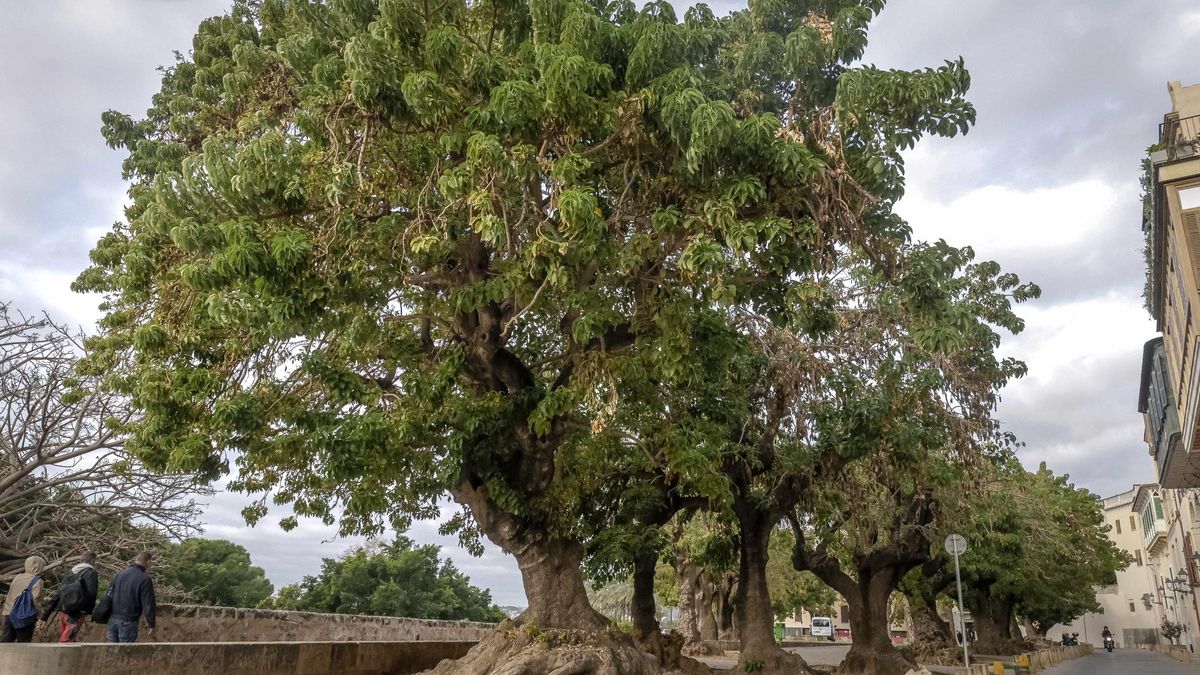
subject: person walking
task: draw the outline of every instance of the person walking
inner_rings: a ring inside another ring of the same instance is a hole
[[[72,567],[70,573],[60,584],[57,590],[51,597],[42,615],[42,621],[46,622],[55,611],[59,611],[59,643],[76,643],[78,633],[94,608],[96,603],[98,588],[98,574],[93,565],[96,555],[90,551],[85,551],[81,556],[81,562]]]
[[[139,630],[139,621],[144,615],[149,630],[147,634],[153,636],[156,624],[156,602],[153,583],[147,572],[150,568],[152,559],[151,553],[145,552],[138,555],[132,564],[114,577],[109,592],[112,599],[112,612],[107,624],[107,643],[132,643],[137,641]]]
[[[0,612],[3,617],[3,625],[0,631],[0,643],[28,643],[32,641],[32,637],[37,624],[37,612],[36,603],[40,599],[44,589],[44,585],[40,575],[47,563],[42,557],[34,555],[27,558],[24,564],[24,572],[16,575],[12,580]]]

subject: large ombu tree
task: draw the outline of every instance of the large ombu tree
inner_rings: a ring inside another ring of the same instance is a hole
[[[863,557],[852,580],[822,545],[798,540],[796,562],[842,593],[860,620],[857,649],[845,668],[849,672],[887,672],[885,662],[901,667],[887,633],[887,600],[906,571],[927,556],[936,487],[944,486],[956,467],[966,467],[982,458],[981,445],[997,432],[992,414],[998,389],[1008,378],[1025,372],[1021,362],[996,356],[999,337],[992,325],[1017,333],[1023,326],[1012,306],[1040,292],[990,262],[974,263],[971,249],[954,249],[941,242],[901,247],[890,252],[891,265],[873,266],[855,251],[837,251],[823,271],[807,279],[826,303],[810,312],[807,331],[747,316],[748,330],[759,337],[763,363],[755,378],[752,413],[734,427],[738,450],[727,462],[741,545],[738,605],[743,660],[800,668],[776,646],[770,632],[772,615],[762,571],[766,568],[768,527],[791,515],[796,533],[805,532],[798,522],[817,523],[808,514],[825,509],[830,532],[840,538],[852,528],[858,537],[844,552]],[[856,498],[879,497],[873,510],[844,507],[829,514],[828,503],[844,502],[856,486]]]
[[[575,463],[622,401],[617,381],[684,382],[721,362],[706,358],[702,327],[716,305],[750,308],[774,321],[803,327],[825,299],[802,280],[834,246],[860,247],[876,260],[908,232],[889,209],[902,192],[900,152],[926,133],[955,135],[973,120],[962,63],[914,73],[847,67],[866,47],[866,26],[883,0],[767,1],[722,19],[701,4],[679,20],[666,2],[504,1],[246,0],[200,26],[191,54],[166,70],[161,89],[144,119],[106,112],[104,133],[110,145],[126,149],[131,202],[123,221],[99,242],[77,288],[106,293],[104,333],[92,342],[89,367],[132,398],[144,414],[130,426],[130,447],[155,466],[234,475],[233,487],[264,496],[247,518],[260,518],[269,500],[361,533],[435,514],[437,499],[447,491],[470,512],[472,525],[517,558],[530,606],[521,623],[596,631],[608,623],[589,606],[578,566],[584,550],[574,532],[589,463]],[[685,453],[666,460],[703,471],[709,459]]]
[[[996,466],[986,491],[978,495],[969,507],[972,516],[963,529],[973,547],[963,558],[964,600],[973,615],[978,638],[977,649],[982,653],[1007,653],[1021,648],[1025,641],[1016,624],[1018,614],[1039,622],[1044,630],[1058,622],[1067,623],[1088,611],[1099,611],[1093,587],[1114,582],[1116,572],[1129,564],[1129,555],[1116,547],[1106,534],[1109,529],[1095,495],[1070,483],[1067,477],[1056,475],[1043,464],[1035,472],[1024,469],[1014,457]]]
[[[1039,295],[1038,287],[1001,273],[995,262],[973,263],[970,249],[954,250],[941,243],[908,250],[892,283],[874,293],[865,294],[844,318],[862,342],[852,353],[858,357],[831,372],[831,400],[816,403],[811,434],[815,452],[801,502],[790,518],[796,539],[793,559],[798,569],[809,569],[840,593],[849,603],[854,642],[840,673],[906,673],[913,665],[892,644],[889,628],[889,601],[908,571],[930,560],[942,509],[957,510],[962,493],[971,491],[992,447],[1006,440],[992,416],[1000,388],[1011,378],[1025,373],[1024,363],[996,356],[1000,338],[993,325],[1017,333],[1024,327],[1011,305]]]

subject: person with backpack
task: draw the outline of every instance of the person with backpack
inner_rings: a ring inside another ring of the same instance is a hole
[[[152,557],[150,553],[145,552],[138,555],[130,566],[115,576],[109,588],[108,599],[111,603],[111,613],[107,620],[107,643],[131,643],[137,641],[140,617],[145,616],[149,630],[148,634],[153,636],[156,624],[156,599],[152,581],[147,572],[150,567]]]
[[[60,584],[57,590],[51,597],[41,617],[44,623],[55,611],[59,611],[59,643],[75,643],[78,632],[95,606],[98,592],[98,574],[93,565],[96,555],[90,551],[85,551],[81,556],[81,562],[72,567],[70,573]]]
[[[30,643],[38,620],[37,602],[42,596],[44,586],[41,576],[46,564],[45,559],[35,555],[27,558],[24,564],[24,572],[16,575],[11,582],[0,613],[3,617],[3,625],[0,631],[0,643]]]

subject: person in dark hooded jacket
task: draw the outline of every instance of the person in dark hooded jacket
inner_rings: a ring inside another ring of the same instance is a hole
[[[81,556],[81,562],[73,566],[69,575],[64,579],[50,599],[41,617],[44,623],[56,611],[60,612],[59,621],[59,643],[76,642],[78,632],[95,606],[98,592],[98,574],[93,565],[96,554],[86,550]],[[75,607],[66,606],[67,602],[75,603]]]

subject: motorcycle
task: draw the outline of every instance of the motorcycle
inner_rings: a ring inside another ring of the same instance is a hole
[[[1115,647],[1115,642],[1112,636],[1104,636],[1104,646],[1107,651],[1111,653]]]
[[[1065,631],[1062,635],[1062,639],[1061,644],[1064,646],[1071,646],[1078,645],[1078,633],[1067,634]]]

